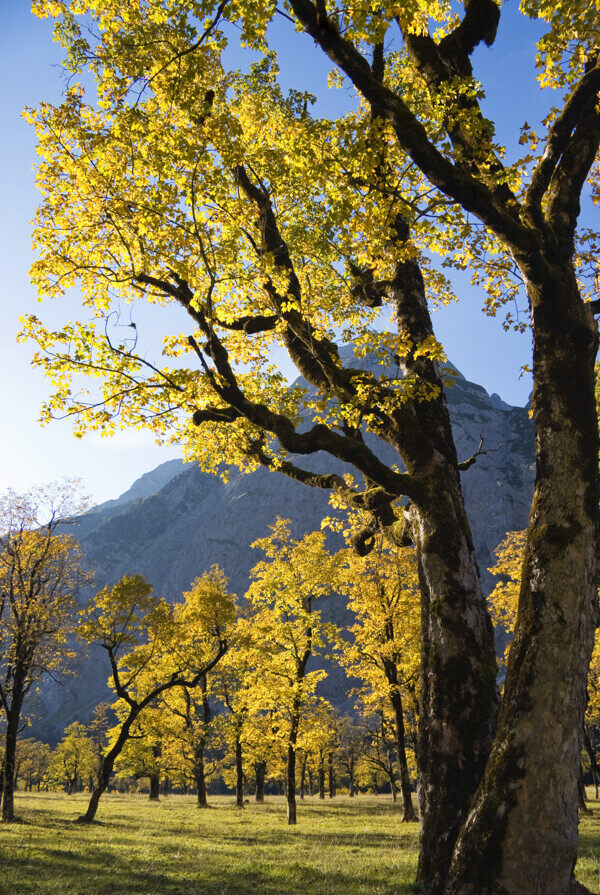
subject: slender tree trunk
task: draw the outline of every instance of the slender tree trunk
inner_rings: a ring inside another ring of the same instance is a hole
[[[598,800],[598,793],[600,777],[600,770],[590,738],[587,727],[584,723],[583,731],[584,739],[584,744],[590,763],[592,775],[595,787],[595,796]]]
[[[304,799],[305,795],[306,785],[306,780],[307,762],[308,758],[306,753],[304,753],[301,764],[300,794],[301,799]]]
[[[336,788],[335,773],[333,757],[333,753],[330,751],[328,758],[328,784],[329,798],[332,799],[336,796]]]
[[[352,760],[349,762],[348,769],[349,780],[348,787],[348,793],[349,797],[353,798],[355,794],[354,777],[354,763]]]
[[[132,709],[130,714],[122,726],[116,741],[113,746],[106,754],[103,759],[98,776],[98,782],[94,790],[91,795],[88,807],[85,813],[77,818],[78,822],[83,823],[90,823],[94,821],[97,811],[100,799],[107,788],[113,771],[115,761],[129,737],[130,730],[139,712]]]
[[[160,777],[158,773],[150,774],[150,786],[149,799],[152,801],[159,801],[160,791]]]
[[[313,795],[314,790],[313,783],[313,774],[312,769],[310,766],[308,769],[308,794],[311,798]]]
[[[288,825],[294,825],[297,823],[296,810],[296,777],[295,773],[296,763],[296,757],[295,746],[291,742],[288,747],[286,788],[287,802],[287,821]]]
[[[205,775],[204,760],[205,740],[203,736],[196,742],[194,753],[194,777],[197,793],[197,807],[202,808],[208,807],[207,796],[207,791]]]
[[[14,807],[14,788],[17,739],[22,700],[13,696],[11,708],[6,717],[5,748],[3,771],[2,802],[2,820],[9,822],[15,820]]]
[[[236,807],[242,809],[244,808],[243,779],[244,781],[243,768],[242,748],[239,736],[236,736],[235,745],[236,784]]]
[[[390,784],[392,800],[395,804],[397,800],[397,788],[395,778],[392,770],[390,769],[388,773]]]
[[[266,761],[260,761],[255,763],[255,784],[256,788],[255,799],[260,804],[264,803],[264,791],[266,771]]]
[[[578,780],[578,807],[580,812],[585,813],[589,813],[589,810],[587,806],[587,798],[585,789],[585,785],[583,777],[583,769],[584,768],[580,767],[580,772]]]
[[[507,891],[512,895],[564,895],[575,888],[572,877],[577,854],[578,825],[577,796],[582,732],[586,699],[586,680],[597,618],[596,576],[598,501],[598,443],[594,389],[594,363],[597,347],[597,331],[590,307],[581,303],[573,269],[565,260],[550,265],[545,258],[517,259],[526,280],[534,322],[534,407],[536,431],[536,488],[529,521],[516,626],[509,657],[499,728],[485,776],[456,849],[446,889],[447,895],[485,895]]]
[[[319,798],[325,800],[325,778],[324,759],[321,755],[320,761],[318,777],[319,787]]]
[[[416,820],[416,816],[412,800],[412,792],[410,782],[406,752],[404,722],[402,700],[400,692],[396,689],[392,693],[391,699],[394,712],[394,721],[396,745],[398,761],[400,772],[400,780],[404,812],[403,810],[402,822],[412,822]]]

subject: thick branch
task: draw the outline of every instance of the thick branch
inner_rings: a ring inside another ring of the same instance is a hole
[[[573,132],[585,114],[589,113],[590,105],[596,102],[600,83],[600,69],[597,64],[582,77],[569,96],[562,111],[550,128],[544,152],[534,171],[525,201],[525,207],[537,224],[541,221],[541,202],[562,156],[567,149],[572,139]]]
[[[290,0],[290,4],[299,22],[329,57],[347,76],[368,102],[392,123],[400,144],[431,183],[462,206],[466,210],[475,214],[501,238],[525,249],[529,247],[530,235],[517,218],[509,213],[502,202],[498,202],[490,189],[466,170],[446,159],[430,140],[424,127],[400,96],[379,82],[374,76],[369,64],[352,42],[342,36],[333,22],[309,0]]]

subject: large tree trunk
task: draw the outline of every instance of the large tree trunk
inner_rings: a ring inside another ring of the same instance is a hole
[[[2,802],[2,820],[9,822],[15,820],[14,809],[14,791],[15,771],[17,740],[19,721],[22,701],[13,697],[12,705],[6,719],[5,746],[3,769]]]
[[[581,735],[586,699],[586,680],[597,618],[596,576],[598,497],[597,476],[598,444],[594,388],[594,362],[597,348],[596,329],[590,308],[581,303],[573,270],[566,261],[550,265],[540,258],[519,260],[525,276],[534,320],[534,405],[536,433],[536,487],[529,523],[515,633],[509,657],[499,728],[485,776],[457,845],[446,890],[453,895],[484,895],[507,892],[511,895],[564,895],[571,890],[578,838],[577,786],[580,762]]]
[[[400,692],[396,689],[392,691],[391,699],[394,712],[394,721],[396,745],[400,775],[401,789],[403,801],[403,822],[412,822],[416,820],[416,816],[412,799],[412,792],[410,782],[406,752],[404,722],[402,700]]]
[[[236,784],[236,804],[237,808],[244,809],[244,794],[243,790],[244,784],[242,748],[239,736],[236,736],[235,745]]]
[[[421,594],[422,641],[421,652],[421,690],[417,755],[421,828],[418,881],[426,894],[439,895],[444,885],[454,845],[489,756],[497,718],[496,661],[493,630],[482,589],[462,492],[456,451],[439,368],[426,357],[410,354],[401,364],[405,375],[415,375],[439,392],[439,397],[413,403],[419,432],[414,446],[399,437],[395,445],[412,476],[419,480],[423,492],[410,508],[411,535],[417,551]],[[387,292],[396,303],[399,328],[408,332],[413,343],[418,345],[434,335],[422,275],[417,261],[399,262]],[[397,222],[399,240],[409,239],[408,225],[399,218]]]

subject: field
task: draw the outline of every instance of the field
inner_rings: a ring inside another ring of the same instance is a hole
[[[271,796],[263,807],[250,802],[244,811],[236,810],[231,797],[212,797],[212,809],[197,810],[193,797],[169,796],[152,805],[145,796],[109,794],[100,804],[99,821],[90,828],[73,823],[86,801],[86,795],[74,796],[52,793],[18,794],[16,807],[22,822],[0,827],[0,894],[5,895],[135,895],[300,895],[310,891],[316,895],[400,895],[411,892],[417,856],[417,824],[401,825],[399,811],[387,797],[338,797],[334,800],[305,799],[299,806],[299,826],[286,827],[284,799]],[[591,813],[581,824],[581,853],[577,877],[595,892],[600,891],[600,802],[590,801]]]

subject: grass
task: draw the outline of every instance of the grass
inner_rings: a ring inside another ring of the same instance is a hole
[[[16,806],[21,822],[0,827],[0,895],[175,895],[304,895],[308,891],[320,895],[403,895],[411,892],[417,860],[417,824],[400,824],[400,810],[386,797],[338,797],[334,800],[305,799],[299,806],[299,826],[286,827],[284,798],[270,797],[263,807],[250,802],[243,812],[236,810],[231,797],[213,797],[211,810],[197,810],[193,797],[170,796],[153,805],[143,796],[110,794],[102,799],[97,823],[85,827],[74,822],[86,804],[88,797],[51,793],[17,794]],[[600,892],[600,802],[590,801],[591,814],[582,821],[578,877],[593,891]]]

